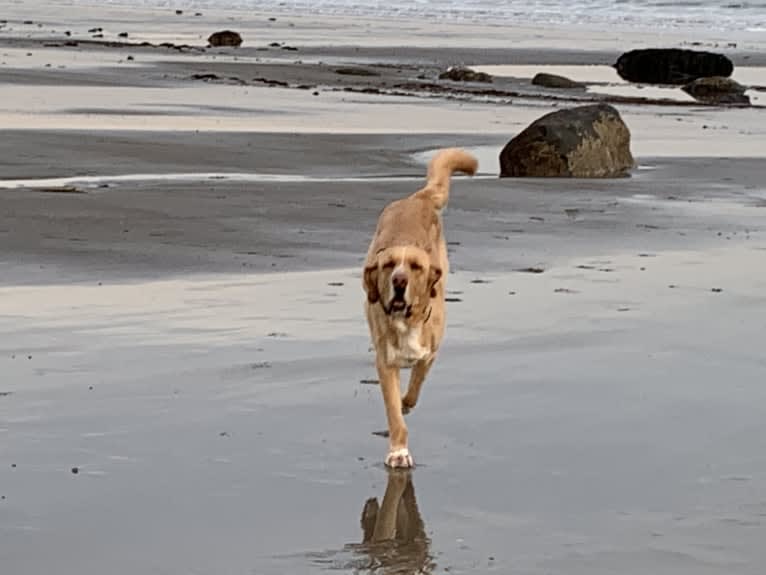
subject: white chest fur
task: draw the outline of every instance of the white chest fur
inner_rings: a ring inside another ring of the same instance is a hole
[[[389,341],[387,347],[388,363],[402,367],[411,367],[414,363],[427,357],[432,351],[428,348],[423,346],[421,342],[421,326],[411,327],[407,326],[403,320],[398,319],[393,322],[397,333],[396,343]]]

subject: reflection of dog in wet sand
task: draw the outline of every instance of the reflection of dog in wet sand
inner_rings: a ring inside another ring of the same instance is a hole
[[[414,488],[409,470],[394,470],[389,472],[387,487],[381,503],[375,498],[368,499],[363,508],[361,522],[363,533],[363,544],[361,548],[370,558],[373,565],[382,567],[382,573],[430,573],[435,566],[430,555],[430,541],[425,532],[425,527],[417,505]]]
[[[477,159],[464,151],[452,148],[439,151],[429,163],[426,186],[410,196],[390,203],[381,214],[368,252],[363,275],[364,288],[367,294],[366,314],[376,355],[376,362],[387,415],[390,443],[386,464],[391,467],[412,467],[413,461],[408,449],[408,431],[401,412],[416,406],[422,384],[436,356],[445,328],[444,299],[448,260],[440,213],[447,204],[451,175],[457,171],[473,175],[478,167]],[[406,396],[401,397],[399,370],[404,367],[413,367]]]

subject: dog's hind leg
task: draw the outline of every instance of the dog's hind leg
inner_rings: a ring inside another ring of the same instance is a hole
[[[413,461],[408,449],[408,431],[402,415],[402,405],[400,385],[399,367],[387,365],[382,358],[378,357],[376,362],[386,411],[389,431],[389,452],[385,462],[388,467],[413,467]]]
[[[405,414],[415,407],[419,398],[422,386],[429,371],[435,359],[435,355],[431,355],[425,359],[420,360],[413,366],[407,391],[402,401],[402,409]]]

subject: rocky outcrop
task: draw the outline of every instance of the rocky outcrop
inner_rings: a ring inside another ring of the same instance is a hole
[[[473,71],[469,68],[459,67],[450,67],[439,75],[439,79],[444,79],[463,82],[474,82],[491,83],[493,80],[491,75],[485,73]]]
[[[532,84],[535,85],[549,88],[560,89],[574,89],[583,88],[584,85],[563,76],[545,73],[538,73],[532,80]]]
[[[750,99],[745,93],[746,87],[729,78],[721,77],[710,77],[708,78],[700,78],[682,87],[682,89],[700,102],[711,104],[726,105],[750,105]]]
[[[216,32],[209,36],[208,41],[209,45],[213,47],[239,47],[242,43],[242,38],[240,34],[236,32],[228,30]]]
[[[734,67],[730,59],[724,55],[708,52],[673,48],[675,49],[639,49],[626,52],[620,56],[615,65],[617,72],[623,79],[631,82],[657,84],[683,85],[699,78],[716,76],[727,77],[732,74]]]
[[[500,153],[500,177],[563,177],[602,178],[623,176],[635,165],[630,149],[630,132],[615,108],[606,104],[596,104],[561,110],[542,116],[511,140]]]

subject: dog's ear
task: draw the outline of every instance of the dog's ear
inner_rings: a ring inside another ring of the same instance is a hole
[[[378,287],[378,269],[377,262],[376,262],[365,267],[364,272],[364,286],[367,293],[367,298],[369,303],[375,303],[380,299],[380,295]]]
[[[440,279],[442,275],[442,271],[440,267],[433,265],[431,265],[429,269],[428,287],[430,293],[430,297],[436,297],[437,294],[436,289],[436,285]]]

